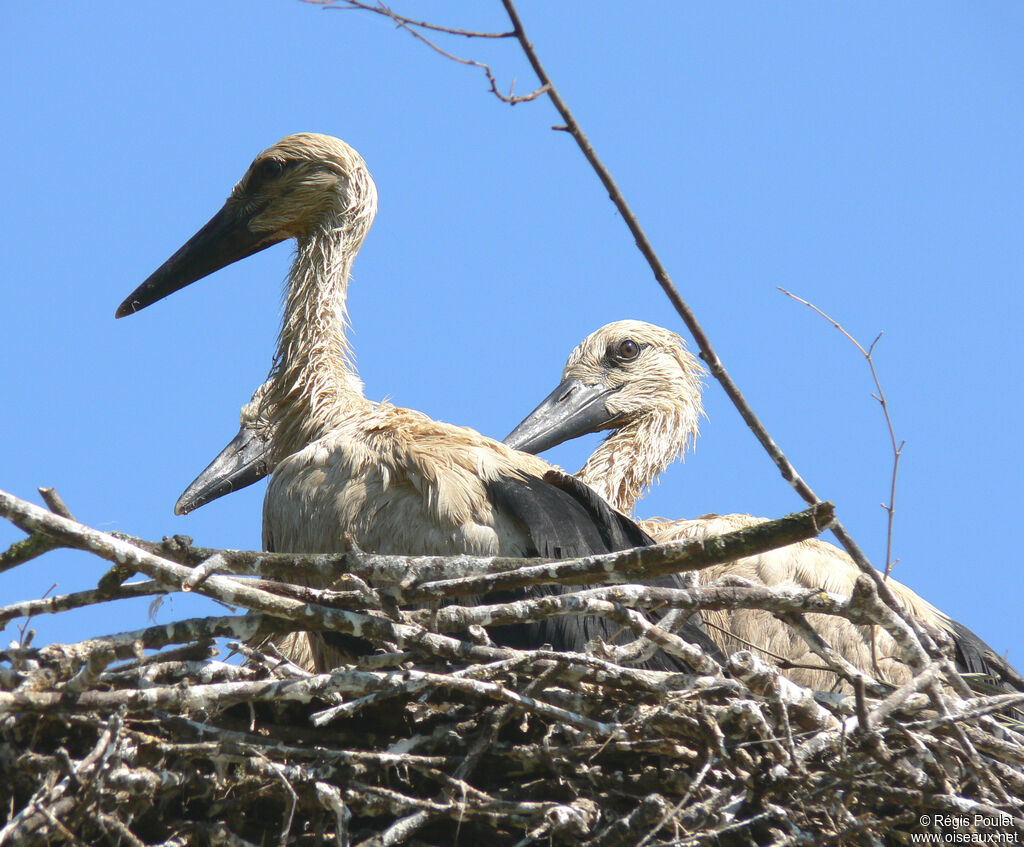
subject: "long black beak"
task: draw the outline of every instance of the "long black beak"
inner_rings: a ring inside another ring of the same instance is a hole
[[[504,440],[505,444],[515,449],[531,453],[539,453],[556,445],[584,434],[608,428],[617,416],[608,411],[605,400],[616,390],[601,384],[587,385],[577,378],[570,378],[562,381],[556,389],[535,408]]]
[[[259,210],[233,199],[226,202],[219,212],[140,285],[117,309],[115,317],[120,318],[133,313],[230,264],[266,248],[288,237],[279,233],[252,232],[248,224]]]
[[[270,449],[270,439],[259,431],[244,425],[235,437],[187,488],[177,501],[174,508],[175,515],[183,515],[218,498],[251,485],[269,474],[268,454]]]

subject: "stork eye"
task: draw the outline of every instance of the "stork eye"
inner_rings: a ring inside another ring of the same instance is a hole
[[[635,359],[638,355],[640,351],[640,347],[638,343],[631,339],[624,339],[618,346],[615,352],[615,357],[621,361],[629,361]]]
[[[261,181],[272,178],[280,174],[284,168],[284,163],[278,159],[267,158],[260,162],[254,172],[254,176]]]

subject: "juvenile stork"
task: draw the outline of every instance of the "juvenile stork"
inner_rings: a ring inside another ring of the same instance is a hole
[[[288,280],[284,312],[271,379],[258,406],[274,436],[266,465],[273,470],[263,509],[263,548],[283,552],[339,552],[346,549],[346,534],[364,551],[411,555],[482,555],[566,557],[623,549],[651,543],[640,529],[583,485],[538,458],[515,451],[468,428],[435,421],[420,412],[366,399],[354,367],[347,337],[346,297],[351,265],[375,215],[378,194],[362,157],[342,140],[319,134],[290,135],[257,156],[220,211],[120,305],[116,317],[131,314],[231,263],[288,238],[296,238],[297,247]],[[619,627],[602,619],[563,617],[524,627],[496,630],[495,637],[512,646],[554,645],[557,649],[581,650],[592,637],[610,641]],[[647,666],[678,670],[678,660],[658,653]]]
[[[682,456],[695,440],[702,411],[701,398],[703,368],[675,332],[648,323],[630,320],[609,323],[588,336],[571,352],[558,386],[504,441],[519,450],[539,452],[585,433],[612,430],[576,475],[618,510],[631,515],[636,502],[671,462]],[[708,583],[730,574],[771,586],[818,589],[849,596],[861,571],[845,552],[821,540],[814,539],[700,571],[701,582]],[[755,610],[703,611],[710,637],[727,653],[755,646],[768,660],[801,666],[784,671],[794,680],[822,691],[839,685],[836,675],[823,669],[800,635],[768,612]],[[855,626],[841,617],[810,614],[808,620],[834,649],[859,669],[897,685],[909,679],[909,670],[900,660],[898,647],[884,630],[875,626],[873,659],[871,628]],[[982,657],[990,648],[967,628],[945,615],[909,588],[890,578],[887,584],[907,612],[953,638],[960,667],[965,671],[993,673]],[[647,519],[638,522],[657,542],[701,539],[760,523],[763,519],[741,514],[704,516],[689,520]]]

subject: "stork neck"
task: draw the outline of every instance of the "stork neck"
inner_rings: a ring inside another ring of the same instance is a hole
[[[309,235],[299,240],[290,273],[282,326],[275,358],[273,387],[267,394],[269,417],[277,429],[276,442],[282,457],[294,452],[338,425],[352,411],[370,405],[363,393],[363,385],[356,372],[351,348],[346,333],[348,328],[347,291],[352,263],[365,235],[365,229],[354,225],[341,214],[324,222]]]
[[[594,452],[577,475],[614,507],[623,513],[631,514],[636,502],[672,461],[684,452],[695,434],[681,413],[665,410],[638,418],[613,431]]]

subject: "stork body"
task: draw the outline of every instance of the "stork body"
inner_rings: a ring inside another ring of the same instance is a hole
[[[643,532],[581,484],[537,458],[513,450],[470,429],[433,420],[418,412],[368,400],[355,371],[347,338],[346,296],[352,262],[375,216],[377,192],[361,157],[345,143],[329,136],[302,134],[287,137],[258,156],[216,216],[122,303],[117,316],[127,315],[230,263],[291,236],[297,240],[272,376],[258,401],[258,410],[272,435],[265,469],[274,469],[264,502],[263,541],[265,549],[283,552],[338,552],[347,549],[347,537],[365,551],[413,555],[456,554],[568,557],[650,544]],[[514,646],[550,644],[560,649],[581,650],[592,637],[610,638],[616,627],[600,619],[553,619],[540,624],[496,630],[495,636]],[[677,661],[660,653],[649,665],[678,669]],[[317,669],[326,662],[313,656]]]
[[[670,463],[684,454],[698,433],[702,368],[675,332],[639,321],[621,321],[606,325],[589,336],[570,353],[560,385],[506,439],[507,444],[535,453],[588,432],[610,429],[610,434],[589,458],[577,476],[625,514],[631,514],[639,497]],[[701,570],[699,579],[706,584],[727,577],[741,577],[767,586],[818,589],[849,596],[861,571],[845,552],[828,543],[815,539]],[[744,610],[703,612],[710,636],[726,653],[753,647],[771,661],[811,667],[789,667],[784,672],[796,681],[820,690],[843,686],[834,673],[824,669],[801,636],[767,611]],[[859,669],[896,685],[908,680],[910,672],[900,659],[898,646],[881,627],[858,627],[841,617],[810,614],[808,620],[838,653]],[[888,586],[907,612],[932,629],[948,634],[956,645],[960,668],[975,672],[988,672],[982,656],[988,648],[981,639],[896,580],[888,579]],[[766,520],[742,514],[704,516],[690,520],[647,519],[638,522],[657,542],[699,540],[756,524]]]

